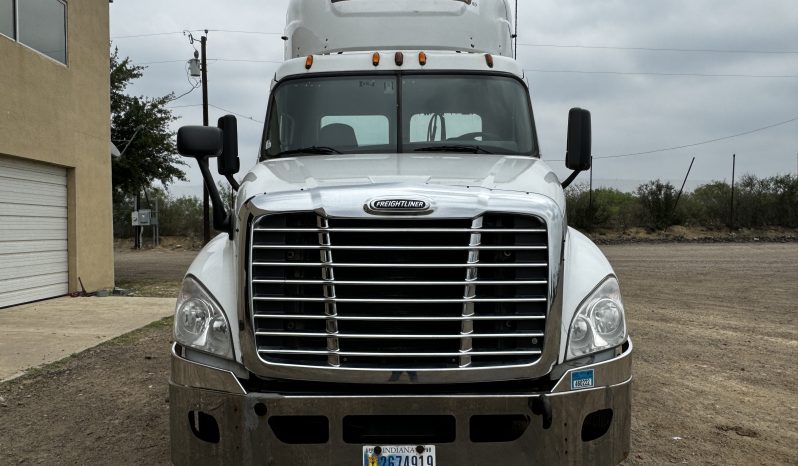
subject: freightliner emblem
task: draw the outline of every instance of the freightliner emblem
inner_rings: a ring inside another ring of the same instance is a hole
[[[431,213],[432,208],[432,204],[429,200],[416,198],[380,198],[371,200],[365,205],[365,210],[370,213],[375,214],[414,215]]]

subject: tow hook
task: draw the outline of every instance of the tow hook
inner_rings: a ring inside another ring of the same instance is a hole
[[[537,397],[529,399],[528,404],[533,414],[542,416],[543,420],[543,424],[542,425],[543,429],[548,430],[552,424],[552,415],[551,400],[544,394],[542,394]]]

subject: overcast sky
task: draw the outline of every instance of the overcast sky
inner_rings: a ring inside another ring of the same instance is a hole
[[[798,121],[740,137],[699,146],[641,156],[601,159],[597,157],[642,152],[731,136],[798,117],[798,8],[795,0],[679,0],[657,1],[623,0],[520,0],[519,41],[519,49],[519,59],[529,71],[537,128],[544,159],[562,160],[565,149],[568,109],[577,106],[589,109],[593,117],[594,179],[629,190],[644,180],[660,178],[676,182],[684,176],[692,156],[697,157],[689,186],[710,180],[728,180],[731,176],[731,154],[737,153],[737,172],[766,176],[798,171]],[[137,64],[151,63],[129,93],[152,96],[189,91],[184,61],[192,57],[193,48],[179,30],[214,29],[262,32],[257,34],[210,31],[208,43],[208,59],[257,61],[210,61],[209,66],[209,104],[239,113],[240,150],[244,171],[254,165],[268,98],[269,83],[283,56],[282,34],[288,0],[238,0],[226,2],[206,0],[117,0],[110,6],[112,44]],[[177,126],[202,123],[200,89],[174,102]],[[190,160],[189,183],[178,183],[171,190],[176,194],[199,192],[200,172]],[[594,47],[688,49],[705,51],[624,50]],[[568,173],[561,162],[551,161],[561,178]],[[226,112],[210,108],[211,122]],[[167,33],[143,38],[122,36]]]

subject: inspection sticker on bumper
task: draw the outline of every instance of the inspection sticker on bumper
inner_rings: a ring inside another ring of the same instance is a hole
[[[435,451],[435,446],[427,445],[416,445],[388,446],[363,446],[363,466],[436,466]]]
[[[571,389],[576,390],[592,388],[595,386],[594,375],[594,370],[590,368],[589,370],[577,371],[571,373]]]

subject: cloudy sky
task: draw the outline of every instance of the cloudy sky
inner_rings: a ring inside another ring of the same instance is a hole
[[[766,176],[798,171],[798,120],[746,135],[699,146],[638,156],[608,157],[685,145],[727,137],[798,118],[798,9],[794,0],[686,0],[650,1],[630,0],[520,0],[519,59],[529,73],[538,132],[544,156],[562,177],[568,173],[560,161],[564,154],[568,109],[578,106],[591,110],[593,117],[594,179],[627,190],[646,180],[657,178],[680,182],[693,156],[697,157],[689,186],[710,180],[728,180],[731,176],[731,154],[737,153],[737,172]],[[148,67],[144,75],[129,91],[138,95],[182,94],[191,88],[184,66],[195,50],[180,30],[208,29],[209,85],[211,122],[229,111],[239,114],[240,151],[244,168],[254,165],[266,106],[270,80],[283,56],[281,36],[288,0],[168,0],[116,0],[111,6],[111,37],[120,54]],[[201,91],[197,89],[174,103],[177,126],[201,123]],[[173,186],[174,194],[199,193],[200,172],[193,164],[187,170],[190,181]]]

